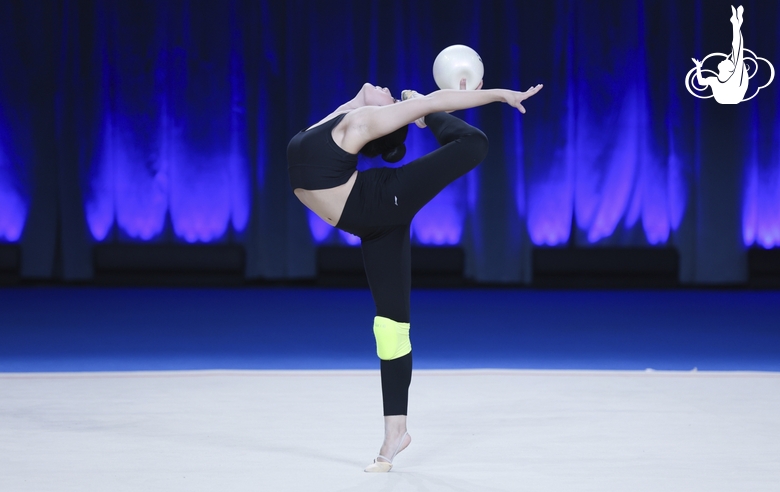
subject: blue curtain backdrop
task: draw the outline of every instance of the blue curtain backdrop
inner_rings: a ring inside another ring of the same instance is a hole
[[[239,243],[247,247],[247,278],[292,279],[314,276],[317,244],[355,244],[354,238],[329,227],[304,208],[290,191],[286,173],[286,144],[293,135],[353,96],[365,80],[390,87],[397,96],[402,89],[435,90],[430,68],[438,51],[451,44],[468,44],[481,54],[486,68],[485,87],[524,89],[541,82],[546,88],[529,102],[524,116],[499,103],[458,114],[484,130],[492,142],[489,155],[479,168],[448,188],[419,214],[412,227],[413,242],[428,245],[462,245],[466,252],[468,277],[481,282],[529,282],[532,246],[672,246],[681,252],[681,281],[688,283],[734,283],[746,280],[746,248],[780,246],[780,108],[776,80],[748,102],[729,106],[691,96],[684,81],[696,58],[731,49],[730,3],[724,0],[504,1],[230,1],[8,0],[0,3],[0,241],[21,244],[24,278],[91,279],[92,247],[101,242]],[[745,0],[744,46],[780,67],[780,4]],[[405,163],[437,146],[429,131],[411,127]],[[769,72],[761,66],[750,88],[760,85]],[[385,164],[367,159],[360,162],[360,169]]]

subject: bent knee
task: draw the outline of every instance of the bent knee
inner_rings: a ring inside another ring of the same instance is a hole
[[[473,130],[467,134],[461,137],[461,142],[465,146],[470,157],[472,157],[476,161],[475,165],[485,159],[489,149],[489,142],[487,136],[480,130],[474,127]]]

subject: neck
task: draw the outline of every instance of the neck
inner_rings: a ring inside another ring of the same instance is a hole
[[[365,103],[360,93],[354,97],[354,98],[338,107],[336,111],[340,112],[345,111],[350,111],[356,109],[360,107],[365,106]]]

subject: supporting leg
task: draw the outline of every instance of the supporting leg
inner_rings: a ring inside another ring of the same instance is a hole
[[[407,225],[379,231],[376,235],[364,237],[362,241],[362,249],[367,277],[376,308],[376,315],[374,327],[382,379],[384,415],[407,415],[408,389],[411,381],[412,367],[411,345],[409,335],[411,280],[411,260],[410,229]]]
[[[380,230],[361,239],[366,272],[377,312],[374,328],[377,345],[377,353],[380,358],[380,368],[385,420],[385,436],[377,460],[365,470],[369,472],[385,472],[390,470],[392,458],[412,441],[406,430],[406,417],[408,410],[408,394],[412,373],[412,356],[409,335],[411,276],[410,228],[406,225]]]
[[[389,227],[378,230],[374,233],[363,236],[361,240],[361,245],[365,269],[370,288],[376,307],[376,315],[401,323],[410,323],[411,268],[410,225]]]

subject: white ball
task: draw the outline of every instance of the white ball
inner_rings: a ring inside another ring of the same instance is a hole
[[[462,45],[453,45],[442,50],[436,58],[433,65],[433,75],[436,83],[440,89],[460,89],[460,79],[466,78],[466,90],[472,90],[476,89],[483,77],[484,71],[484,67],[481,59],[477,52],[468,46]]]

